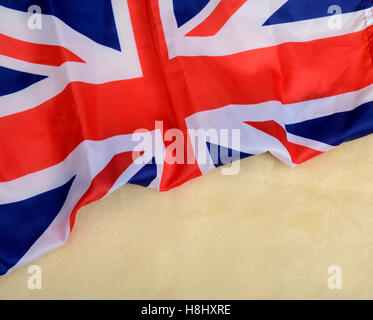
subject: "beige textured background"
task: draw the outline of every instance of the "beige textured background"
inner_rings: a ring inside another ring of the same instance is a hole
[[[35,261],[43,270],[43,290],[37,291],[27,290],[27,266],[7,276],[0,278],[0,298],[63,299],[69,298],[172,299],[276,299],[373,298],[373,135],[360,140],[348,143],[295,169],[288,168],[268,154],[252,157],[241,162],[241,173],[236,176],[222,176],[219,169],[172,191],[160,193],[135,186],[126,186],[106,199],[85,208],[79,212],[76,226],[67,245]],[[328,266],[338,264],[343,270],[343,289],[338,291],[328,290]]]

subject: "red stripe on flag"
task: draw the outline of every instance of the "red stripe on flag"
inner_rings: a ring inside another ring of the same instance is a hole
[[[211,15],[195,28],[185,35],[187,36],[194,37],[202,37],[213,36],[218,33],[221,29],[227,22],[236,12],[247,0],[222,0],[211,14]]]
[[[69,61],[74,62],[85,62],[73,53],[65,48],[58,46],[52,45],[38,44],[27,42],[12,38],[2,34],[0,34],[0,54],[13,58],[25,61],[32,63],[53,66],[60,66],[64,63]]]
[[[256,122],[246,121],[245,123],[259,130],[264,132],[273,137],[279,140],[288,151],[290,155],[291,159],[294,164],[299,164],[319,155],[323,153],[322,152],[300,145],[289,142],[287,138],[287,134],[285,129],[275,121],[271,120],[271,121]]]
[[[109,164],[93,179],[91,184],[89,188],[79,201],[75,207],[70,217],[70,231],[73,228],[75,221],[77,211],[82,207],[96,201],[102,199],[110,191],[114,184],[122,174],[133,162],[136,158],[132,152],[124,152],[113,157]]]

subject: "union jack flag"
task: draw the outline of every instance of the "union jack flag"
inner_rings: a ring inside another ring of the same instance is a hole
[[[373,12],[371,0],[51,0],[1,0],[0,7],[0,274],[5,274],[64,244],[72,230],[77,211],[83,206],[106,196],[128,182],[163,191],[180,185],[224,163],[220,152],[214,155],[211,150],[213,146],[237,153],[242,158],[268,151],[291,167],[325,152],[344,142],[370,134],[373,130]],[[172,138],[166,137],[167,130],[176,128],[183,133],[184,151],[192,150],[194,161],[202,150],[214,160],[204,163],[197,161],[170,162]],[[190,136],[190,130],[240,130],[240,144],[208,138],[196,148]],[[145,134],[158,147],[151,150],[137,150],[139,138]],[[33,28],[32,19],[40,19],[41,26]],[[145,161],[135,161],[134,151],[138,152],[137,158]],[[155,124],[162,121],[162,129]]]

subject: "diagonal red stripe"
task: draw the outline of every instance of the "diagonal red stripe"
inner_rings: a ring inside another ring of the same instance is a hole
[[[70,217],[70,229],[72,229],[74,225],[77,211],[82,207],[103,198],[110,190],[114,184],[121,175],[133,162],[137,157],[131,152],[125,152],[114,156],[108,165],[93,179],[91,184],[89,188],[83,196],[79,201],[75,207]]]
[[[289,142],[287,138],[287,134],[284,128],[275,121],[271,120],[271,121],[256,122],[246,121],[245,123],[259,130],[264,132],[280,141],[288,151],[290,155],[291,159],[294,164],[299,164],[319,155],[323,153],[322,152],[300,145]]]
[[[226,23],[247,0],[222,0],[211,14],[211,15],[195,28],[189,32],[186,36],[195,37],[202,37],[213,36],[218,33],[221,29]]]
[[[50,45],[38,44],[27,42],[12,38],[2,34],[0,34],[0,54],[17,59],[32,63],[47,65],[52,66],[59,66],[68,61],[75,62],[85,62],[73,53],[65,48],[58,46]]]

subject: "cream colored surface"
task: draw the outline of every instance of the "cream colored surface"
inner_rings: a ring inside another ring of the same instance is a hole
[[[30,291],[27,287],[27,266],[17,270],[10,275],[0,278],[0,298],[63,299],[69,298],[169,299],[276,299],[373,298],[373,135],[344,145],[294,169],[288,168],[268,154],[252,157],[241,162],[241,173],[236,176],[222,176],[219,169],[164,194],[135,186],[126,186],[109,197],[80,211],[75,228],[67,245],[37,260],[43,271],[43,290]],[[327,284],[329,275],[327,271],[330,265],[339,265],[343,271],[343,289],[338,291],[329,290]]]

